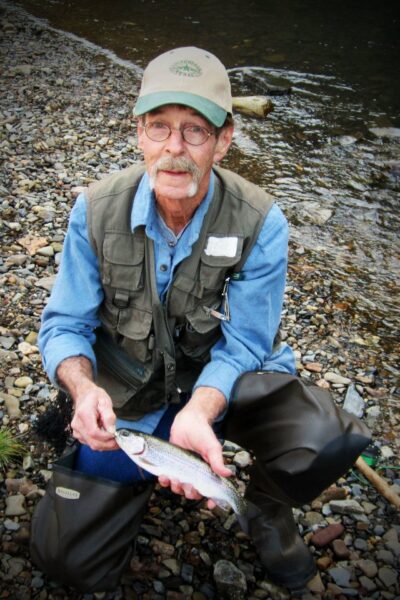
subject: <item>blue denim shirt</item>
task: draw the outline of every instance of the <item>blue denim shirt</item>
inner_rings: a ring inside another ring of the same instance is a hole
[[[284,343],[272,354],[272,346],[280,321],[287,265],[288,228],[286,219],[275,203],[269,212],[255,244],[242,270],[243,277],[238,281],[231,281],[228,293],[231,321],[221,323],[222,335],[211,351],[211,360],[203,369],[194,387],[208,386],[219,389],[229,402],[232,387],[238,376],[245,371],[264,370],[295,373],[294,352]],[[100,323],[97,312],[103,297],[97,259],[88,240],[85,195],[81,194],[73,207],[65,240],[59,272],[48,303],[43,313],[39,340],[44,366],[50,378],[54,383],[57,366],[68,357],[82,355],[89,358],[96,370],[96,361],[92,346],[95,340],[94,330]],[[148,175],[144,174],[135,196],[131,217],[132,229],[140,225],[145,226],[146,234],[154,240],[157,285],[160,298],[163,302],[177,265],[190,254],[192,246],[198,238],[204,217],[213,195],[215,175],[211,176],[209,190],[185,229],[177,237],[165,224],[156,209],[154,195],[150,189]],[[149,432],[154,431],[165,409],[161,409],[144,417],[141,423],[135,421],[135,426]]]

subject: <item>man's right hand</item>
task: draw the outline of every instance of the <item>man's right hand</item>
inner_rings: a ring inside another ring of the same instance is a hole
[[[74,437],[94,450],[113,450],[118,448],[114,437],[116,416],[113,410],[111,399],[107,393],[93,382],[91,362],[86,357],[79,356],[66,359],[60,364],[57,370],[57,377],[60,383],[70,394],[74,403],[74,416],[71,425]]]
[[[74,437],[94,450],[113,450],[118,448],[114,436],[116,416],[112,408],[112,401],[106,392],[101,388],[93,384],[84,394],[79,396],[75,401],[75,408],[74,415],[71,425]]]

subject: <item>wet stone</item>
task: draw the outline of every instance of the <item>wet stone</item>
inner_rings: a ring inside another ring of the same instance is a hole
[[[377,586],[373,580],[368,577],[364,575],[359,578],[359,582],[362,587],[363,588],[368,592],[374,592],[377,588]]]
[[[378,572],[378,576],[380,580],[384,584],[386,588],[389,588],[395,585],[398,581],[398,573],[393,569],[389,567],[385,566],[380,568]]]
[[[230,600],[246,600],[247,585],[245,575],[232,563],[225,560],[220,560],[215,564],[214,571],[214,578],[218,591],[222,598],[226,598]]]
[[[341,560],[346,559],[350,556],[350,551],[343,540],[337,539],[332,542],[332,548],[334,553],[337,558]]]
[[[370,578],[374,578],[377,574],[378,570],[376,563],[374,561],[366,559],[362,559],[358,561],[357,560],[356,565],[359,569],[360,568],[364,575]]]

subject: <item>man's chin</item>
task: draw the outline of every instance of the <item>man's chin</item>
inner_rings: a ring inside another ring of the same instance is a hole
[[[193,181],[185,186],[175,186],[163,184],[160,182],[154,181],[153,178],[150,178],[150,186],[151,190],[155,193],[156,197],[168,197],[172,199],[180,199],[191,198],[195,197],[198,192],[199,187],[197,183]]]

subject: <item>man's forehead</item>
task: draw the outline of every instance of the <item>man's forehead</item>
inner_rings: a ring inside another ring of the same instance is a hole
[[[188,116],[197,117],[208,123],[207,119],[197,111],[190,107],[184,105],[178,104],[167,104],[169,105],[164,105],[157,108],[147,113],[149,115],[155,116],[160,115],[164,115],[168,113],[170,109],[177,109],[183,112]]]

